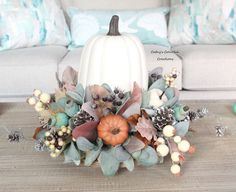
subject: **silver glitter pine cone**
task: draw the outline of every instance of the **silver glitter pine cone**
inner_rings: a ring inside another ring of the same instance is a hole
[[[154,126],[157,130],[162,131],[163,128],[167,125],[173,125],[174,121],[174,112],[173,110],[166,107],[162,107],[158,109],[157,109],[152,117],[152,121]]]

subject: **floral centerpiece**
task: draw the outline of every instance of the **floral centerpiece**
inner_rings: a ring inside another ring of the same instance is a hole
[[[154,70],[149,74],[149,85],[147,90],[142,90],[135,81],[131,92],[125,92],[118,87],[113,89],[107,84],[84,87],[77,82],[78,76],[77,72],[69,66],[63,73],[62,82],[58,78],[59,87],[52,96],[39,90],[34,90],[33,96],[26,101],[35,108],[39,115],[41,126],[36,129],[33,137],[36,141],[36,146],[38,150],[47,149],[53,158],[63,155],[65,159],[65,163],[74,163],[78,166],[82,164],[90,167],[93,163],[98,162],[104,175],[109,176],[115,175],[121,167],[126,168],[130,171],[134,170],[135,164],[143,166],[152,166],[163,162],[164,158],[169,155],[172,161],[170,170],[174,175],[179,175],[181,171],[181,167],[185,160],[184,154],[188,152],[193,154],[194,148],[185,137],[189,130],[191,113],[189,107],[179,102],[179,91],[172,86],[174,81],[179,76],[175,69],[169,74],[163,76],[161,67]]]

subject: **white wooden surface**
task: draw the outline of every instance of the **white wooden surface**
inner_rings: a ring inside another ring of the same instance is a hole
[[[192,127],[196,132],[190,135],[189,139],[197,148],[195,155],[187,157],[187,161],[183,167],[182,177],[173,177],[169,171],[170,163],[169,156],[163,165],[157,165],[151,168],[137,167],[131,173],[122,169],[116,177],[104,177],[101,172],[99,167],[92,168],[82,167],[76,167],[73,165],[65,165],[62,158],[54,160],[50,158],[48,152],[39,153],[35,152],[33,147],[35,143],[30,138],[34,130],[38,123],[36,114],[33,109],[25,104],[18,103],[12,104],[0,104],[0,192],[28,192],[47,191],[78,192],[102,192],[106,191],[113,192],[132,192],[181,191],[192,192],[197,191],[232,192],[236,192],[236,116],[232,114],[230,105],[234,102],[228,101],[202,101],[188,102],[193,108],[202,107],[207,107],[210,111],[209,117],[193,123]],[[6,139],[7,134],[3,127],[5,127],[10,130],[18,130],[20,127],[27,139],[18,144],[10,144]],[[216,138],[214,130],[217,119],[229,127],[226,136],[222,138]]]

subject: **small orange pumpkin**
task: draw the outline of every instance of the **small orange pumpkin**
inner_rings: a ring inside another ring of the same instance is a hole
[[[128,138],[129,126],[126,120],[127,119],[125,119],[119,115],[108,115],[104,117],[103,117],[100,122],[97,128],[98,134],[98,135],[106,144],[114,146],[120,144],[121,144]]]

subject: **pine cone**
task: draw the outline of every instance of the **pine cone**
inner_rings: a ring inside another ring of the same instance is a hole
[[[196,120],[198,117],[197,113],[193,111],[189,111],[188,116],[189,116],[189,120],[192,121]]]
[[[77,113],[75,117],[73,117],[73,123],[75,127],[78,126],[79,126],[89,121],[94,121],[94,117],[93,117],[85,111],[81,110],[81,111]]]
[[[152,121],[154,126],[157,130],[162,131],[163,128],[167,125],[172,125],[174,122],[174,112],[173,110],[166,107],[161,107],[163,108],[160,108],[156,110],[154,116],[153,114]]]

